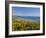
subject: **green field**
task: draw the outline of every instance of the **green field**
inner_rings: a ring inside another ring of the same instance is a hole
[[[20,19],[16,20],[15,18],[12,18],[12,31],[22,31],[33,30],[40,30],[40,22],[33,22],[31,21],[19,20]]]

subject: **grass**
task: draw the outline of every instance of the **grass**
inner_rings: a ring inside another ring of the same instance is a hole
[[[39,22],[35,22],[22,20],[17,20],[14,18],[12,18],[12,31],[21,31],[32,30],[40,30],[40,23]]]

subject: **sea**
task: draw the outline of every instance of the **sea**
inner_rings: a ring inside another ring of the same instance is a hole
[[[14,16],[19,19],[20,18],[21,19],[25,19],[35,21],[40,21],[40,17],[38,16]]]

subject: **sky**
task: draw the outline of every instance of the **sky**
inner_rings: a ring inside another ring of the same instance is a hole
[[[40,16],[40,8],[30,7],[12,7],[12,12],[13,16]]]

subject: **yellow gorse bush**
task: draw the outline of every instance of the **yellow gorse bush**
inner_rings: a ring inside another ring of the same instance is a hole
[[[40,28],[40,23],[38,22],[39,23],[35,22],[37,23],[34,22],[21,20],[17,20],[13,18],[12,19],[12,31],[19,31],[30,30],[39,30]]]

